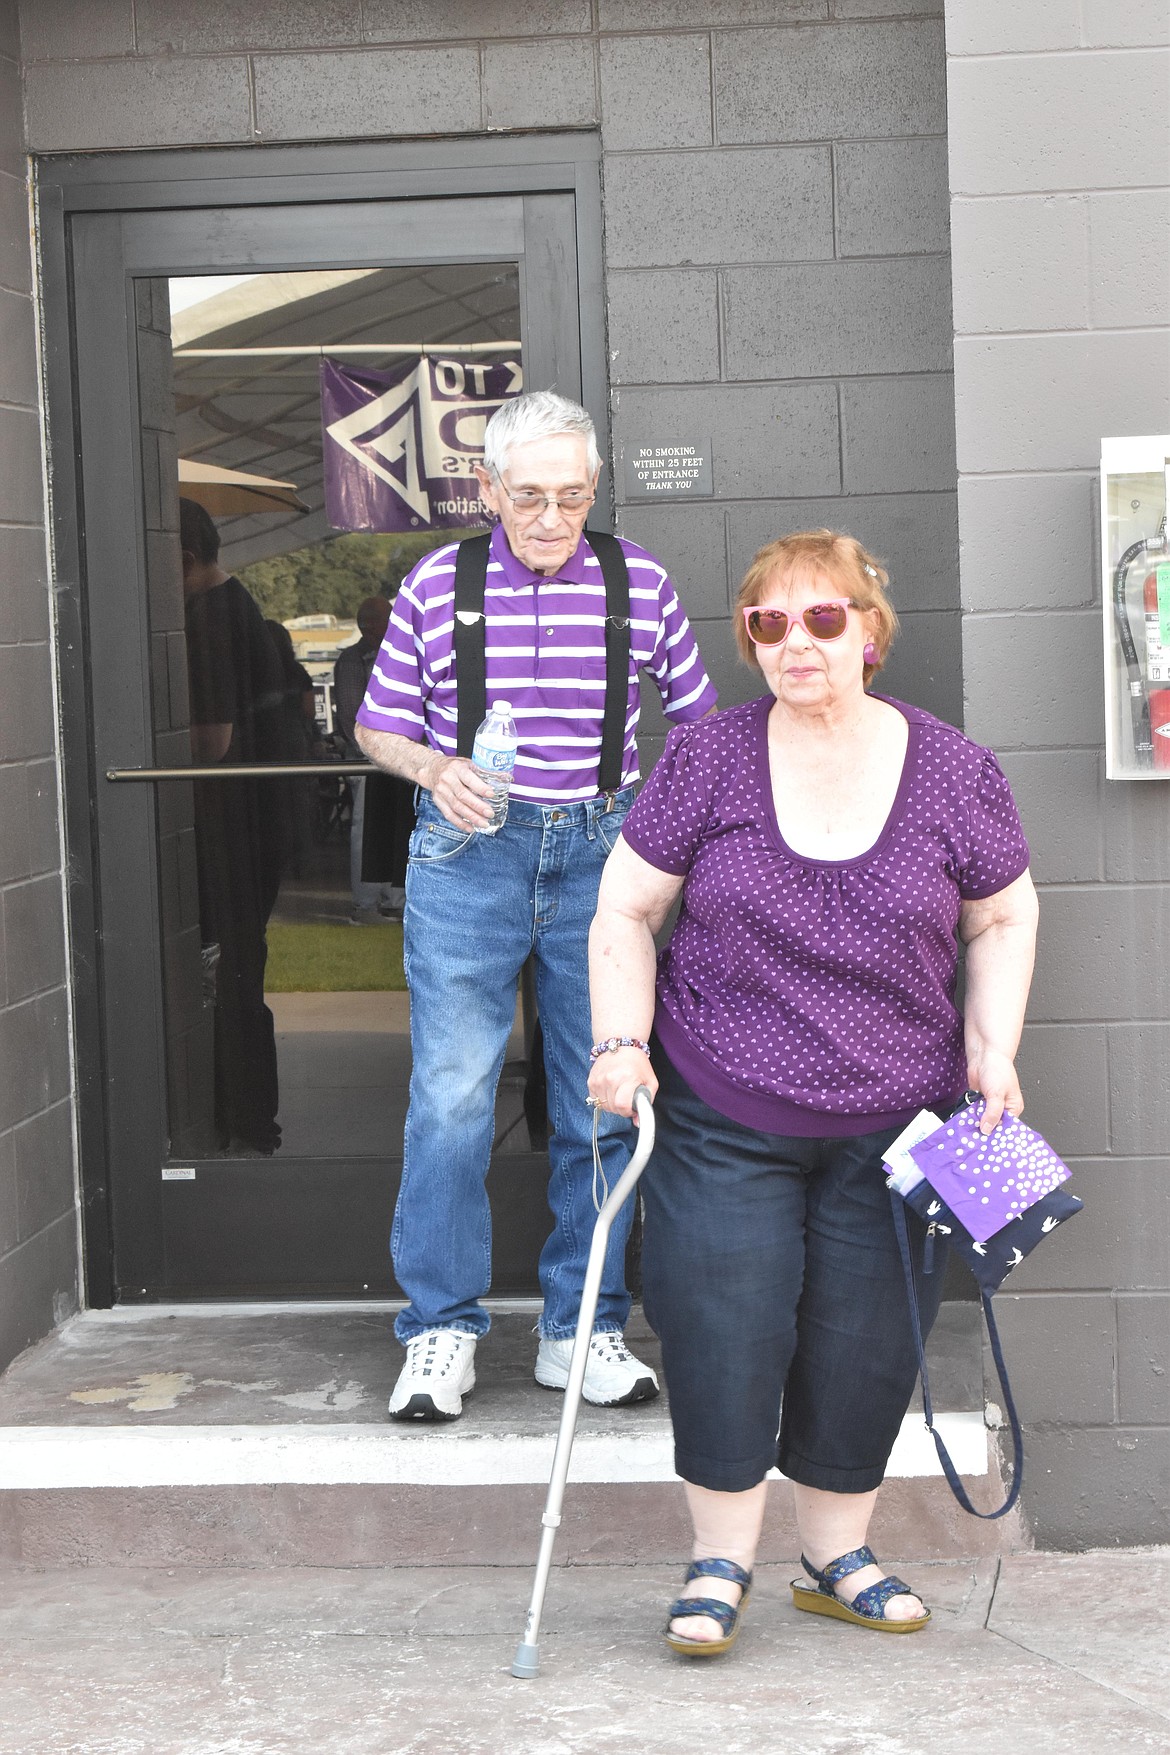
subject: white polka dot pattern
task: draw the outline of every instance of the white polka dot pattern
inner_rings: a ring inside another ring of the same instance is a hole
[[[932,1187],[976,1240],[983,1243],[1069,1177],[1068,1169],[1044,1139],[1016,1118],[1005,1115],[990,1136],[982,1136],[977,1129],[984,1106],[980,1100],[959,1112],[944,1128],[912,1148],[910,1153]]]
[[[658,1028],[671,1057],[707,1102],[749,1125],[781,1132],[834,1132],[818,1118],[856,1133],[962,1092],[966,1082],[961,1020],[954,1003],[960,902],[995,894],[1027,869],[1028,849],[1010,789],[994,755],[923,711],[895,702],[910,724],[901,785],[884,829],[872,848],[854,859],[836,862],[804,858],[786,847],[776,823],[767,757],[767,719],[773,698],[767,696],[675,730],[626,821],[623,836],[636,852],[659,869],[685,877],[680,917],[658,967]]]

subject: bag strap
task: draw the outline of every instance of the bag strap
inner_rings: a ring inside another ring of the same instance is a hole
[[[629,576],[624,554],[617,539],[606,532],[585,531],[585,535],[601,567],[606,595],[605,641],[606,681],[598,778],[598,793],[613,793],[621,787],[629,693],[630,621]]]
[[[489,533],[460,541],[457,549],[454,589],[454,643],[457,689],[457,754],[462,757],[471,757],[476,731],[486,715],[486,633],[484,605],[490,538]]]
[[[981,1291],[981,1300],[998,1377],[1009,1421],[1013,1444],[1012,1476],[1007,1498],[1001,1508],[988,1512],[979,1511],[971,1502],[942,1438],[934,1425],[919,1307],[903,1198],[890,1189],[891,1207],[903,1265],[912,1327],[922,1387],[925,1424],[933,1439],[943,1472],[955,1497],[965,1511],[983,1520],[995,1520],[1004,1516],[1013,1508],[1020,1494],[1023,1469],[1023,1439],[989,1294]]]
[[[629,693],[630,622],[629,577],[624,554],[617,539],[605,532],[584,532],[601,568],[606,592],[605,643],[606,681],[598,778],[598,793],[614,792],[621,787]],[[486,624],[484,606],[490,538],[489,534],[462,540],[457,549],[454,589],[454,642],[457,688],[457,755],[471,757],[475,733],[486,714]]]

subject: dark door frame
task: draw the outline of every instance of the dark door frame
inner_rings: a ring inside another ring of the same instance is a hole
[[[73,293],[74,223],[78,215],[481,196],[573,194],[576,237],[577,312],[558,312],[557,322],[575,321],[579,340],[582,400],[595,419],[603,455],[608,453],[608,395],[604,324],[599,139],[584,133],[367,144],[203,149],[44,157],[35,166],[42,321],[42,362],[47,417],[66,850],[86,1302],[92,1307],[110,1306],[116,1298],[111,1207],[109,1086],[95,818],[97,789],[107,783],[96,770],[89,732],[92,705],[85,599],[86,558]],[[599,505],[598,525],[613,524]]]

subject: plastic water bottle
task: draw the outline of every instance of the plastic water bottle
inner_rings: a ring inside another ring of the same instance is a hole
[[[493,835],[506,822],[510,789],[518,745],[518,737],[508,701],[498,700],[493,702],[487,715],[476,732],[472,752],[472,763],[477,772],[492,784],[491,804],[493,813],[490,822],[481,825],[478,832]]]

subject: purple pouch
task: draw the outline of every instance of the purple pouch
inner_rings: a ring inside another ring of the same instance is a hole
[[[910,1154],[927,1181],[977,1242],[985,1242],[1069,1177],[1069,1170],[1044,1139],[1017,1119],[1005,1114],[990,1136],[982,1136],[977,1128],[985,1106],[980,1098],[962,1108],[929,1137],[911,1148]]]

